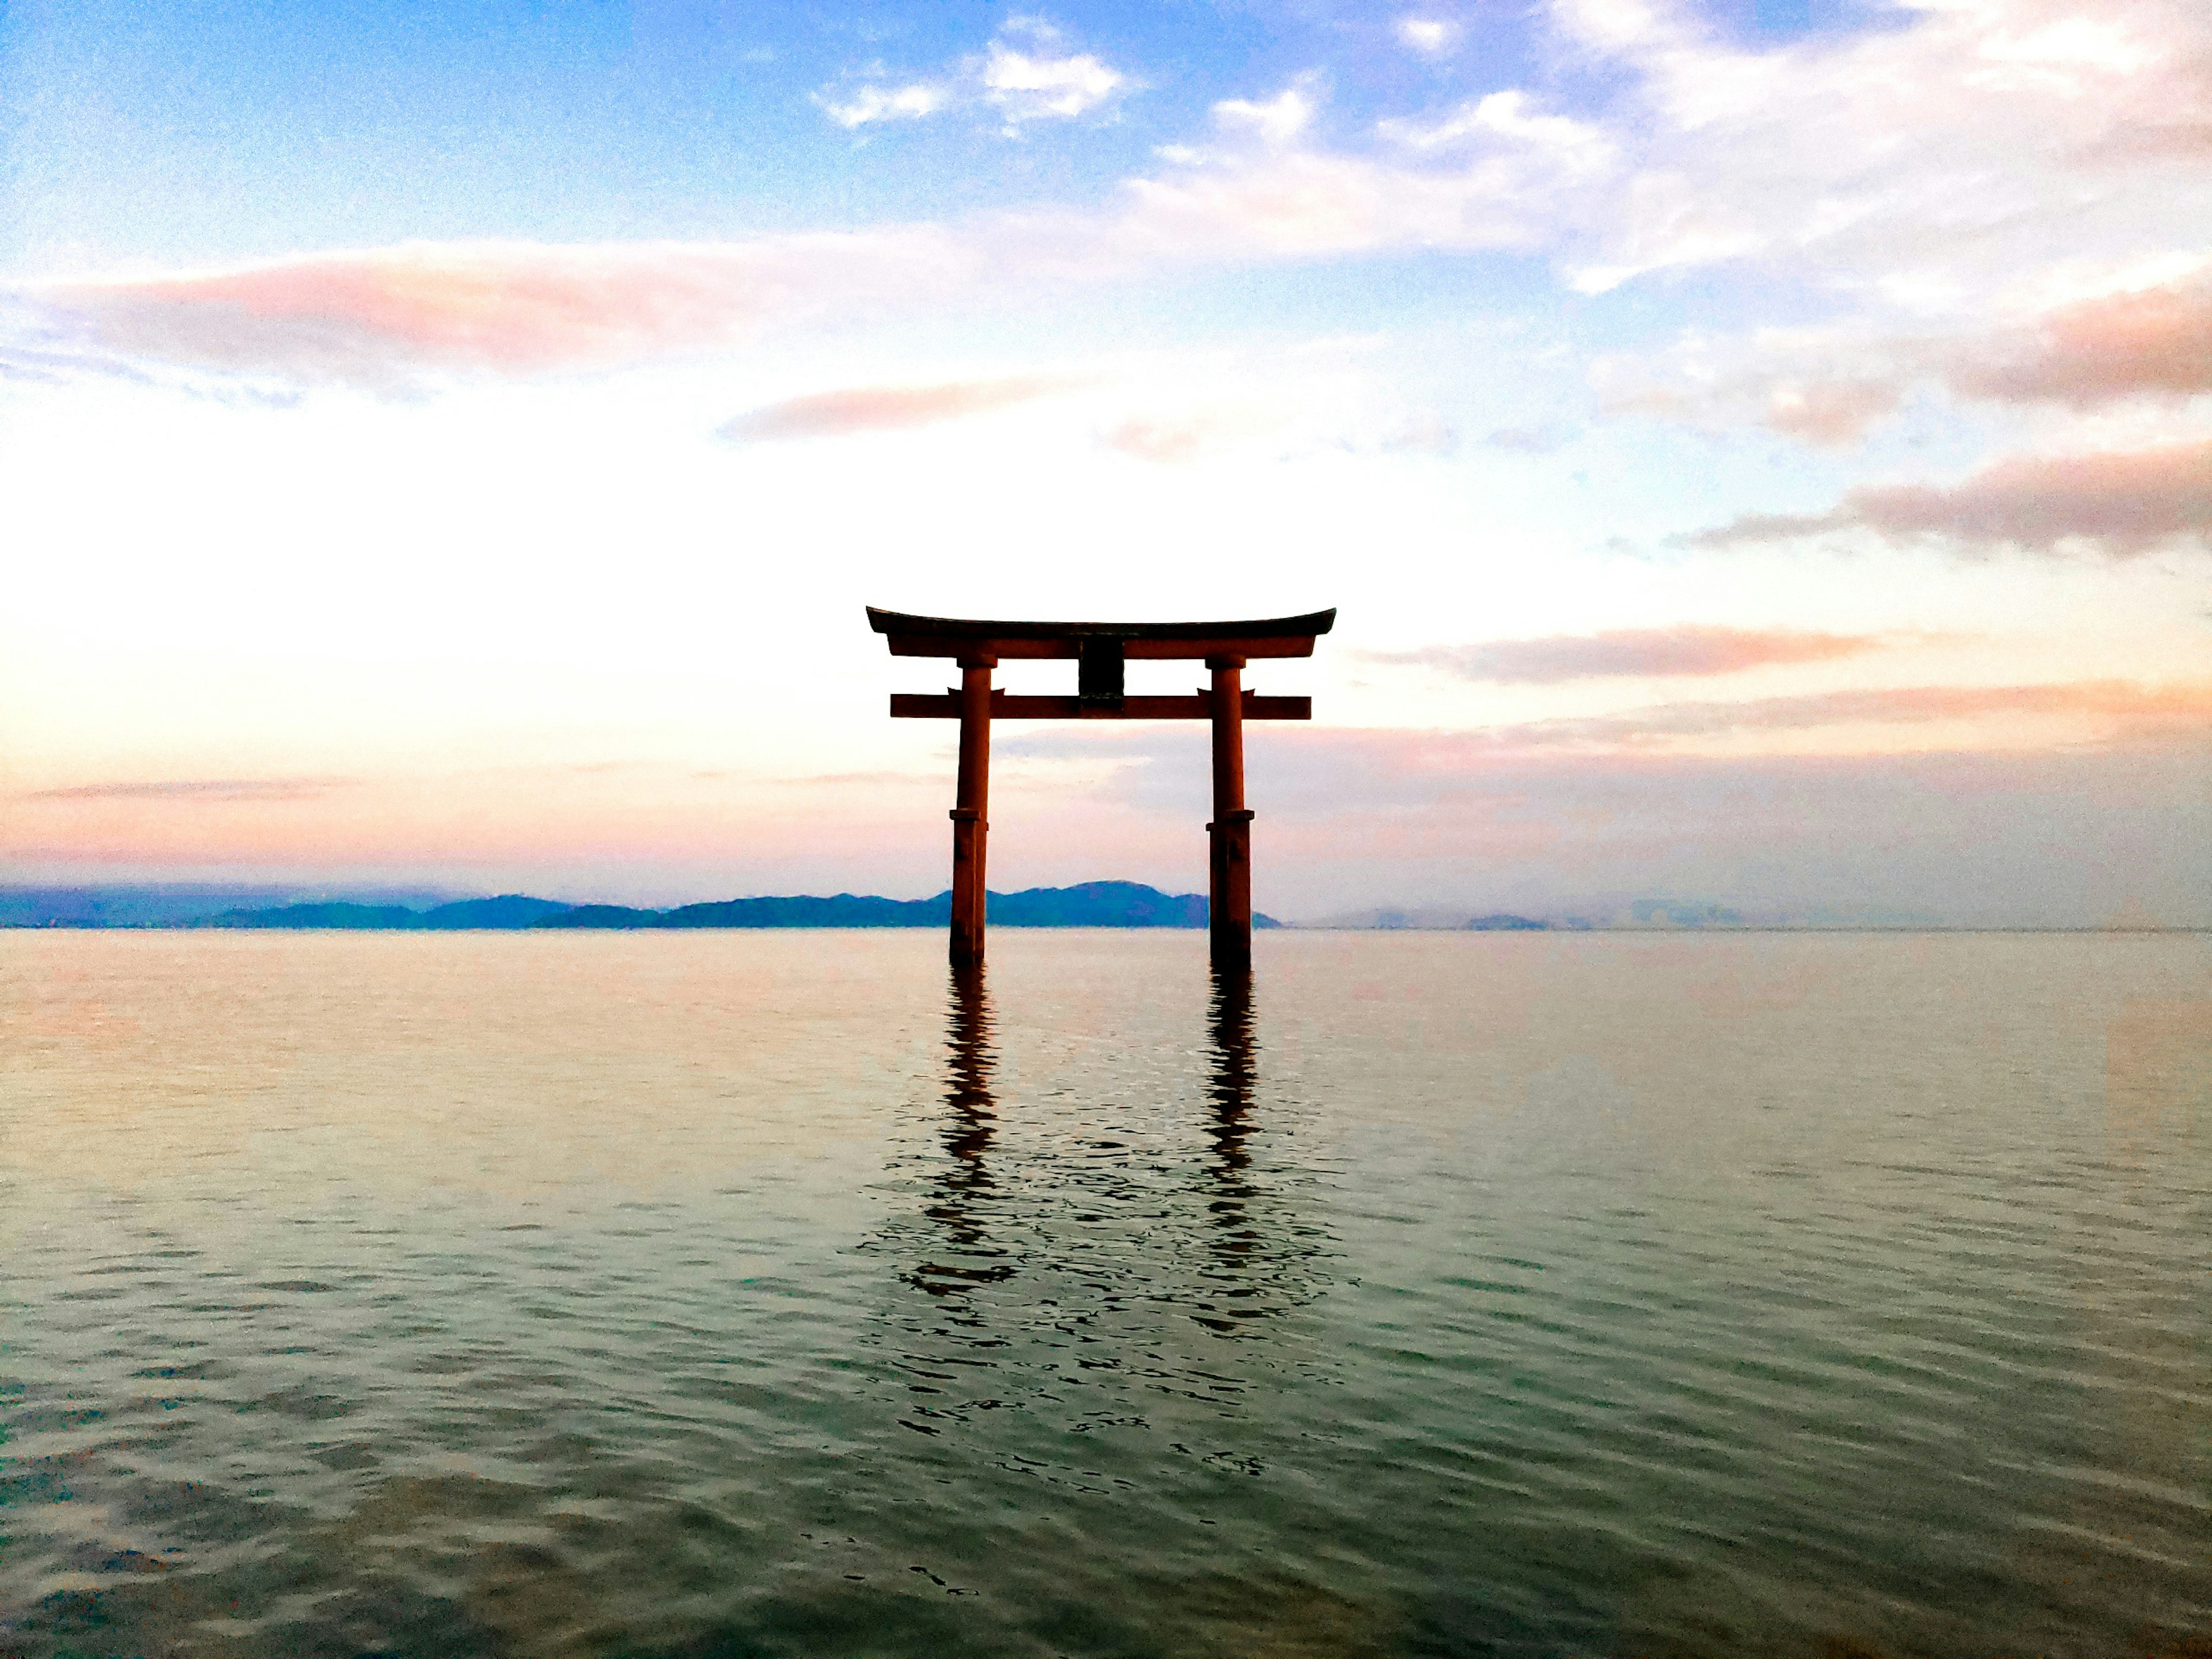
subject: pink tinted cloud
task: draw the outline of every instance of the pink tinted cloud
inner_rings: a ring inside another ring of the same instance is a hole
[[[1593,744],[1632,746],[1659,741],[1759,732],[1801,732],[1842,726],[1900,726],[1948,722],[2060,718],[2087,720],[2114,736],[2179,731],[2194,734],[2212,714],[2212,683],[2151,686],[2123,680],[2003,686],[1917,686],[1861,689],[1735,702],[1696,702],[1667,704],[1598,717],[1551,720],[1494,731],[1492,737],[1506,747],[1533,748]]]
[[[1471,249],[1536,246],[1550,163],[1540,145],[1520,144],[1468,171],[1398,167],[1291,146],[1215,153],[1156,177],[1124,179],[1117,202],[1102,212],[1038,210],[866,231],[777,234],[741,241],[628,243],[429,242],[281,258],[214,270],[38,283],[18,294],[70,334],[131,359],[384,389],[409,387],[425,374],[533,372],[623,364],[666,352],[730,346],[773,328],[912,310],[1018,283],[1094,281],[1196,264],[1279,261],[1411,246]]]
[[[1283,412],[1246,409],[1207,408],[1159,416],[1133,416],[1099,433],[1100,445],[1133,458],[1166,466],[1188,464],[1232,444],[1273,431],[1284,419]]]
[[[1851,491],[1830,512],[1805,515],[1752,514],[1683,538],[1686,546],[1711,550],[1797,538],[1833,532],[1865,531],[1893,542],[1936,541],[1968,552],[2015,549],[2050,554],[2083,551],[2124,558],[2172,545],[2212,546],[2212,441],[2135,451],[2008,459],[1951,486],[1905,485],[1869,487]]]
[[[915,386],[876,386],[848,388],[782,400],[737,416],[720,428],[720,435],[736,443],[750,443],[842,435],[860,432],[911,428],[1000,410],[1067,389],[1079,382],[1065,376],[1022,376]]]
[[[1805,442],[1830,447],[1856,440],[1874,422],[1894,411],[1904,400],[1905,386],[1870,378],[1782,385],[1772,389],[1766,400],[1765,422],[1771,428]]]
[[[33,792],[24,798],[34,800],[90,800],[205,802],[285,801],[311,799],[354,786],[355,780],[331,777],[283,777],[260,779],[209,779],[115,781],[73,786]]]
[[[1279,398],[1270,402],[1249,397],[1127,416],[1097,434],[1100,447],[1161,466],[1186,465],[1257,442],[1266,442],[1279,458],[1334,451],[1364,455],[1446,456],[1456,450],[1457,433],[1433,410],[1413,407],[1362,407],[1358,402]]]
[[[1693,340],[1652,362],[1606,362],[1595,371],[1607,409],[1715,426],[1755,422],[1810,444],[1833,447],[1855,442],[1875,423],[1899,410],[1917,385],[1939,384],[1957,398],[2013,404],[2057,404],[2087,410],[2134,398],[2180,399],[2212,391],[2212,276],[2113,294],[2060,306],[2014,326],[1964,331],[1952,337],[1882,337],[1844,331],[1773,336],[1727,344]]]
[[[2007,400],[2051,400],[2084,408],[2144,393],[2179,397],[2212,390],[2212,281],[2198,281],[2105,296],[2057,309],[2012,338],[1993,341],[1960,353],[1946,376],[1954,389],[1972,396]]]
[[[975,257],[942,233],[922,228],[884,233],[775,237],[749,243],[552,246],[516,242],[425,243],[278,259],[204,273],[43,284],[33,295],[52,313],[105,347],[133,356],[318,381],[392,385],[421,370],[524,373],[567,367],[616,364],[670,350],[730,344],[777,320],[902,301],[970,274]]]
[[[1881,637],[1779,629],[1757,630],[1686,624],[1670,629],[1615,630],[1589,635],[1565,635],[1427,648],[1413,652],[1368,653],[1370,661],[1437,666],[1470,680],[1505,684],[1547,684],[1598,678],[1705,677],[1734,673],[1765,665],[1828,660],[1877,648],[1886,642]]]
[[[1857,742],[1821,742],[1820,751],[1881,757],[1929,746],[1916,728],[1941,724],[1976,727],[1946,749],[2023,750],[2136,745],[2204,747],[2212,717],[2212,680],[2160,684],[2103,680],[2004,685],[1929,685],[1856,689],[1794,696],[1662,702],[1596,716],[1569,716],[1459,731],[1283,727],[1254,738],[1255,765],[1262,749],[1284,759],[1272,786],[1297,802],[1356,797],[1378,807],[1430,796],[1435,778],[1460,776],[1521,757],[1593,762],[1696,752],[1699,741],[1766,733],[1774,740],[1759,747],[1777,755],[1802,751],[1799,734],[1849,729]],[[1117,761],[1139,771],[1203,767],[1202,734],[1140,728],[1104,732],[1085,725],[1008,735],[1000,746],[1006,756],[1029,760]]]

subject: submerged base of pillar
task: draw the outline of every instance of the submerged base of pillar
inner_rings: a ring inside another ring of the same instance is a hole
[[[950,814],[953,826],[953,860],[949,957],[954,967],[978,967],[984,959],[987,906],[985,879],[988,824],[975,810],[955,808]]]
[[[1249,810],[1227,812],[1209,824],[1209,909],[1210,956],[1216,967],[1248,967],[1251,958],[1252,909],[1250,890],[1250,826],[1255,815]]]

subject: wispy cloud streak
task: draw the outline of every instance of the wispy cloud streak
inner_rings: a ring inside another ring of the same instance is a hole
[[[981,250],[939,229],[910,228],[884,232],[779,236],[738,243],[554,245],[514,242],[419,243],[282,259],[161,276],[47,283],[26,292],[59,326],[113,352],[214,369],[279,374],[296,380],[404,390],[428,374],[477,372],[517,374],[562,368],[617,366],[665,352],[735,344],[773,324],[902,305],[975,283],[986,267]]]
[[[1847,532],[1865,532],[1891,542],[1933,541],[1962,551],[1984,552],[2012,549],[2049,554],[2080,552],[2124,558],[2172,546],[2212,548],[2212,441],[2134,452],[2017,458],[2002,461],[1954,485],[1891,485],[1853,489],[1828,512],[1811,514],[1753,514],[1682,538],[1689,548],[1716,550]]]
[[[1432,666],[1470,680],[1501,684],[1553,684],[1594,678],[1721,676],[1768,665],[1829,660],[1874,650],[1888,642],[1881,637],[1780,629],[1754,630],[1710,626],[1683,626],[1425,647],[1415,651],[1364,653],[1367,660],[1386,665]]]
[[[197,802],[271,802],[313,799],[337,790],[355,787],[356,780],[331,777],[301,777],[265,779],[131,781],[82,785],[31,792],[25,799],[47,800],[126,800]]]
[[[1666,704],[1604,716],[1559,719],[1492,730],[1487,736],[1502,747],[1530,748],[1591,745],[1630,747],[1671,740],[1760,733],[1800,732],[1844,726],[1905,726],[2027,718],[2073,718],[2100,722],[2109,732],[2197,731],[2212,711],[2212,682],[2155,687],[2118,680],[2019,685],[1872,688],[1732,702],[1692,702]]]
[[[918,386],[874,386],[847,388],[798,397],[763,406],[732,419],[720,429],[720,437],[742,444],[844,435],[869,431],[913,428],[1002,410],[1063,391],[1081,383],[1068,376],[1010,377]]]
[[[1940,388],[1955,400],[2094,410],[2137,399],[2170,404],[2212,391],[2212,278],[2200,274],[2184,281],[2119,289],[2034,311],[1995,328],[1973,327],[1942,334],[1896,335],[1856,328],[1770,331],[1734,343],[1693,338],[1652,357],[1603,361],[1595,370],[1601,400],[1612,412],[1651,415],[1711,427],[1760,424],[1814,445],[1855,443],[1873,424],[1898,412],[1919,387]]]

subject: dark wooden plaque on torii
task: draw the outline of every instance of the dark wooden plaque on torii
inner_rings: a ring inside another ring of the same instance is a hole
[[[1212,721],[1213,804],[1210,836],[1209,918],[1212,960],[1228,967],[1249,963],[1251,946],[1250,827],[1254,815],[1244,805],[1243,726],[1247,720],[1309,720],[1310,697],[1260,696],[1242,688],[1241,672],[1250,659],[1310,657],[1317,636],[1334,627],[1334,609],[1294,617],[1237,622],[1153,623],[999,622],[913,616],[867,608],[869,621],[895,656],[950,658],[962,669],[962,687],[943,694],[892,694],[890,712],[894,718],[957,718],[961,721],[953,839],[951,955],[955,964],[979,963],[984,956],[990,726],[994,719],[1149,720],[1202,719]],[[1017,696],[993,689],[992,672],[1002,659],[1074,659],[1079,665],[1076,696]],[[1124,664],[1131,659],[1203,660],[1212,672],[1211,688],[1188,696],[1128,696],[1124,691]]]

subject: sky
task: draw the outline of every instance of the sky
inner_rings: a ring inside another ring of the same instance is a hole
[[[1315,720],[1249,732],[1256,903],[1296,921],[1374,910],[1615,916],[1655,902],[1774,918],[2016,926],[2212,925],[2212,18],[2200,0],[1164,1],[1152,4],[320,3],[13,0],[0,33],[0,881],[386,883],[660,903],[763,892],[935,893],[948,881],[953,727],[886,718],[888,692],[943,689],[945,665],[888,657],[862,606],[974,617],[1195,620],[1340,610],[1314,659],[1256,665],[1249,685],[1314,697]],[[1006,724],[995,734],[991,884],[999,889],[1113,878],[1201,889],[1208,787],[1202,726]],[[1132,690],[1194,690],[1197,665],[1136,665]],[[1071,664],[1002,668],[1014,690],[1066,690]]]

